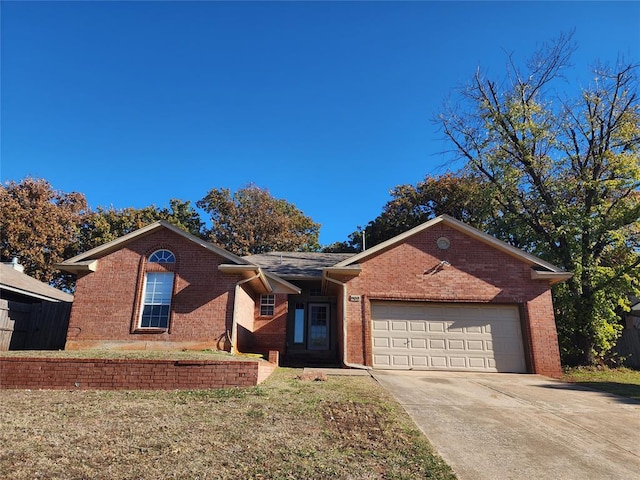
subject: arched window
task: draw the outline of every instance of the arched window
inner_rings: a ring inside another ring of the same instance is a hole
[[[175,263],[176,261],[174,254],[170,251],[165,249],[160,249],[162,250],[157,250],[150,255],[148,261],[151,263]]]
[[[142,299],[142,303],[139,320],[139,328],[167,329],[169,322],[174,279],[174,273],[167,271],[147,271],[144,275],[144,281]],[[172,264],[176,262],[175,256],[171,251],[164,249],[160,249],[153,252],[148,258],[148,263]]]

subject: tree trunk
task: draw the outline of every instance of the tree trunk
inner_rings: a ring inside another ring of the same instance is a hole
[[[574,305],[576,317],[576,345],[578,349],[578,365],[587,366],[593,366],[596,362],[595,348],[596,342],[596,330],[593,322],[594,314],[594,299],[583,291],[582,295],[575,297]]]

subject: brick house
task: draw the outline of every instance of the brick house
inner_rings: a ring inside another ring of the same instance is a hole
[[[67,338],[66,349],[105,348],[132,349],[200,349],[209,348],[262,353],[277,350],[285,361],[301,364],[333,363],[349,367],[393,369],[445,369],[494,372],[529,372],[552,376],[560,375],[560,362],[550,286],[572,276],[556,267],[447,216],[440,216],[359,254],[279,252],[239,257],[164,222],[157,222],[59,264],[59,268],[79,275]]]

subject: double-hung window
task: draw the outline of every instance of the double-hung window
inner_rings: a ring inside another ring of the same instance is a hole
[[[275,295],[271,294],[266,295],[261,295],[260,300],[260,316],[273,316],[275,312]]]
[[[172,272],[160,271],[147,271],[144,275],[144,281],[142,303],[139,324],[140,328],[159,328],[164,329],[168,328],[169,322],[174,279],[174,275]],[[149,263],[175,263],[175,256],[169,250],[159,250],[149,255]]]

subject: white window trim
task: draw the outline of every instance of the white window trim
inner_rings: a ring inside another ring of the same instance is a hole
[[[270,317],[275,315],[275,294],[264,294],[260,296],[260,316],[265,317]],[[270,309],[272,313],[263,313],[263,308]]]
[[[171,308],[173,293],[173,287],[175,279],[174,273],[170,272],[145,272],[144,274],[142,295],[137,328],[143,330],[149,330],[147,329],[156,330],[160,329],[163,330],[168,330],[171,316]],[[148,282],[148,275],[171,275],[171,283],[169,295],[170,295],[168,303],[147,303],[146,298]],[[143,326],[142,324],[145,307],[148,305],[168,305],[168,312],[166,320],[166,326]]]

